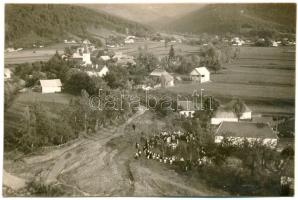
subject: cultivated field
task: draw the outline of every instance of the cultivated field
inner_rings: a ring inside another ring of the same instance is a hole
[[[177,83],[175,87],[168,88],[167,90],[182,94],[185,93],[191,94],[195,90],[204,89],[204,93],[212,95],[224,99],[235,97],[239,97],[245,100],[255,112],[262,113],[294,113],[295,89],[295,56],[294,47],[265,48],[259,47],[242,47],[241,50],[240,59],[233,63],[225,65],[222,71],[216,74],[211,74],[211,82],[202,84],[190,82]]]
[[[174,47],[176,54],[181,54],[183,55],[196,53],[200,50],[198,46],[193,46],[181,43],[173,43],[169,42],[166,48],[164,42],[148,41],[144,40],[142,41],[136,41],[135,43],[131,44],[127,44],[123,47],[116,48],[112,48],[112,50],[124,52],[122,53],[134,56],[137,55],[138,51],[139,46],[140,47],[144,48],[146,46],[149,52],[150,52],[157,56],[164,56],[168,55],[170,48],[171,44]]]

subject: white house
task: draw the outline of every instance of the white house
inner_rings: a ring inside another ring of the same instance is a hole
[[[178,110],[181,118],[181,116],[188,117],[193,117],[194,114],[196,109],[195,108],[195,104],[191,101],[186,100],[184,101],[177,101]]]
[[[198,82],[202,83],[210,81],[210,74],[209,70],[205,67],[198,67],[200,68],[195,68],[190,74],[191,79],[194,81],[200,81]]]
[[[88,45],[92,44],[91,43],[88,39],[85,39],[85,41],[84,39],[82,43]]]
[[[50,93],[61,92],[62,83],[61,83],[60,79],[52,79],[48,80],[40,80],[40,82],[42,89],[42,93]]]
[[[4,79],[5,81],[11,79],[11,70],[8,68],[4,68]]]
[[[250,143],[259,142],[271,148],[276,148],[278,140],[278,138],[275,132],[270,128],[268,124],[257,123],[249,122],[227,122],[223,121],[220,125],[215,134],[215,143],[221,143],[225,137],[227,139],[234,145],[238,145],[241,144],[246,140]]]
[[[106,75],[109,71],[108,67],[105,65],[100,68],[97,64],[95,67],[95,70],[90,70],[85,72],[90,76],[102,77]]]
[[[242,40],[238,37],[234,37],[231,41],[234,46],[242,46],[245,42],[246,41]]]
[[[84,48],[82,57],[82,61],[83,61],[85,65],[91,65],[92,63],[91,59],[91,55],[87,45],[85,45]]]
[[[110,60],[110,57],[108,56],[100,56],[100,59],[106,62],[106,61]]]
[[[135,42],[134,39],[125,39],[124,42],[126,44],[131,44]]]
[[[233,110],[233,105],[235,104],[235,100],[233,100],[228,103],[219,107],[215,113],[215,114],[211,119],[211,124],[214,125],[218,125],[222,122],[224,121],[229,122],[237,122],[239,121],[237,116]],[[244,111],[241,115],[239,119],[242,120],[251,120],[252,118],[252,112],[246,104],[244,104]]]
[[[278,43],[276,41],[272,41],[272,47],[278,47]]]

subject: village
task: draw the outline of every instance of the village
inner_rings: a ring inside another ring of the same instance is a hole
[[[86,37],[78,38],[71,37],[65,38],[49,51],[47,44],[35,43],[29,48],[17,48],[9,47],[5,50],[4,87],[4,170],[5,176],[17,181],[16,185],[4,178],[3,189],[4,196],[122,196],[265,196],[290,196],[294,195],[295,91],[295,39],[285,37],[274,38],[256,37],[247,37],[236,35],[208,35],[157,33],[144,37],[133,35],[126,27],[126,34],[109,36],[98,40]],[[23,62],[27,53],[35,56],[32,62]],[[174,193],[167,192],[172,188],[177,189]],[[47,51],[47,56],[38,53]]]

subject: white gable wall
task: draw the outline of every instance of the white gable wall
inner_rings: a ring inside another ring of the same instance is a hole
[[[214,125],[218,125],[222,122],[224,121],[231,122],[238,122],[238,118],[219,118],[213,117],[215,118],[211,118],[211,124]]]
[[[50,93],[61,92],[61,87],[42,87],[42,93]]]

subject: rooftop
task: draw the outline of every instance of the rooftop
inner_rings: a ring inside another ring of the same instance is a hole
[[[163,74],[167,73],[167,74],[169,73],[165,70],[161,68],[157,68],[151,72],[150,75],[153,76],[161,76]]]
[[[61,81],[59,80],[61,79],[50,79],[48,80],[40,80],[40,83],[42,87],[61,87],[62,85]]]
[[[236,137],[259,138],[277,138],[277,136],[269,126],[268,124],[259,123],[247,122],[224,122],[226,121],[222,122],[215,134],[215,135],[219,136]]]
[[[209,70],[205,67],[198,67],[200,68],[195,68],[191,73],[191,75],[194,75],[205,74],[209,73]]]

